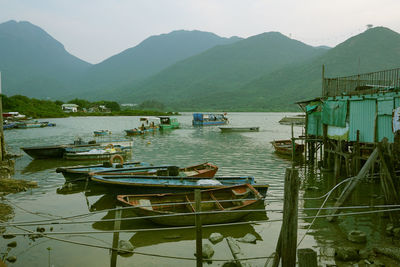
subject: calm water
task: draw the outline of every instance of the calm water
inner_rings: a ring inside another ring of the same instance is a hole
[[[283,184],[285,169],[291,166],[291,162],[274,154],[270,141],[277,139],[290,138],[290,126],[279,125],[278,121],[286,114],[282,113],[230,113],[228,116],[232,126],[260,126],[260,132],[248,133],[220,133],[219,127],[192,128],[191,123],[191,114],[184,114],[178,118],[182,125],[182,129],[140,137],[133,137],[134,147],[132,159],[157,164],[174,164],[180,166],[188,166],[208,161],[216,164],[220,168],[217,175],[224,176],[253,175],[258,182],[270,183],[269,198],[266,209],[282,209]],[[6,131],[5,136],[9,151],[23,156],[16,160],[16,171],[15,178],[38,181],[39,188],[8,196],[7,199],[16,205],[34,213],[29,213],[14,206],[15,215],[12,221],[25,221],[68,216],[113,208],[115,204],[115,195],[90,187],[85,189],[83,185],[61,190],[65,181],[62,175],[55,172],[56,167],[74,165],[78,163],[59,160],[33,160],[18,148],[25,146],[70,143],[78,136],[86,140],[94,139],[93,130],[107,129],[112,131],[111,139],[125,139],[124,130],[139,126],[138,117],[82,117],[78,118],[51,119],[58,127]],[[19,243],[8,255],[17,255],[17,262],[9,266],[48,266],[50,259],[50,264],[56,266],[110,266],[110,254],[108,250],[87,247],[41,238],[32,241],[27,237],[20,236],[14,239]],[[120,239],[131,241],[137,252],[150,253],[172,256],[192,257],[195,251],[194,230],[169,230],[152,232],[120,233]],[[247,232],[257,235],[257,245],[240,243],[243,253],[248,257],[268,256],[274,251],[281,226],[281,222],[269,222],[254,225],[208,228],[203,230],[204,243],[211,232],[221,232],[224,236],[243,237]],[[100,234],[65,235],[57,235],[58,238],[111,247],[112,243],[112,234],[101,233],[101,231],[112,229],[113,224],[102,221],[115,215],[111,212],[103,212],[81,219],[97,221],[72,225],[52,225],[53,232],[88,231],[98,231]],[[164,266],[193,266],[196,262],[160,258],[135,254],[127,256],[118,256],[117,266],[152,266],[156,264]],[[302,243],[300,247],[314,247],[334,243],[335,232],[326,222],[316,224],[317,230],[311,230]],[[311,192],[302,190],[301,195],[316,196],[324,194],[330,185],[322,181],[318,176],[308,175],[304,176],[305,169],[301,168],[300,173],[303,180],[307,179],[309,184],[318,185],[319,189]],[[227,243],[223,241],[214,246],[216,259],[232,259]],[[123,222],[122,229],[153,228],[160,227],[143,220],[132,222]],[[370,217],[355,219],[355,224],[368,227],[373,232],[374,226]],[[310,221],[300,220],[299,238],[303,236]],[[268,211],[267,215],[270,220],[281,218],[281,213]],[[0,239],[0,253],[4,253],[9,240]],[[264,266],[265,260],[255,260],[250,262],[254,266]],[[295,127],[295,135],[302,134],[302,127]],[[321,201],[314,201],[307,206],[319,206]],[[221,266],[222,262],[213,262],[209,266]],[[316,214],[299,212],[299,216]],[[7,232],[19,232],[10,227]],[[106,141],[109,137],[96,139]],[[300,207],[308,204],[301,201]],[[47,232],[51,226],[45,225]],[[25,227],[32,230],[37,227]]]

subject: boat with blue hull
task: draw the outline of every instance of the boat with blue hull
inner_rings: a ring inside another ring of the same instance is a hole
[[[113,187],[122,187],[126,189],[130,187],[133,188],[150,188],[153,190],[164,192],[168,191],[173,192],[185,190],[190,191],[196,189],[204,189],[221,188],[229,186],[244,184],[249,184],[258,190],[261,194],[265,195],[269,186],[268,184],[260,184],[256,183],[254,177],[250,176],[232,177],[215,177],[210,179],[191,177],[167,176],[135,176],[109,175],[103,176],[94,174],[91,178],[91,181],[101,184]]]
[[[221,114],[201,113],[194,113],[192,122],[193,126],[208,126],[219,125],[223,125],[228,123],[228,118],[226,117],[226,113]]]

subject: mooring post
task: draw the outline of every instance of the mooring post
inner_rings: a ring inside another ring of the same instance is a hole
[[[280,235],[277,246],[274,260],[273,265],[275,267],[279,265],[280,256],[282,258],[282,267],[295,267],[296,265],[297,232],[298,224],[298,202],[299,184],[298,171],[293,168],[287,168],[285,177],[284,196],[283,219]]]
[[[115,212],[114,230],[112,247],[111,256],[111,262],[110,266],[113,267],[117,266],[116,265],[118,252],[119,232],[121,223],[121,215],[122,211],[121,209],[117,209]]]
[[[196,237],[196,259],[197,265],[198,267],[202,266],[202,239],[202,230],[201,215],[198,213],[201,212],[201,193],[200,189],[195,189],[195,210],[196,214],[195,217]]]
[[[318,267],[317,258],[317,254],[313,249],[309,248],[304,248],[306,249],[298,249],[297,253],[298,257],[299,267]]]

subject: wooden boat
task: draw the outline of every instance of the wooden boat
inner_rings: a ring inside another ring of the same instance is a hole
[[[291,156],[292,154],[292,141],[290,140],[275,140],[270,143],[272,144],[274,148],[276,153],[283,155]],[[294,152],[295,156],[298,156],[302,154],[304,150],[304,144],[301,144],[295,143],[295,148]]]
[[[252,186],[248,184],[234,186],[221,188],[217,189],[205,190],[201,192],[201,212],[211,212],[200,215],[202,224],[214,224],[234,222],[239,220],[251,212],[246,210],[255,209],[263,204],[263,199],[261,194]],[[194,212],[196,212],[194,200],[194,193],[183,193],[179,194],[156,194],[134,195],[118,195],[117,199],[125,205],[135,207],[134,212],[140,216],[155,216],[147,219],[158,224],[172,226],[180,226],[195,225],[195,219]],[[185,215],[170,216],[175,213],[182,213]]]
[[[259,131],[259,127],[255,127],[257,126],[253,127],[219,127],[222,133],[231,132],[257,132]]]
[[[212,114],[194,113],[192,122],[193,126],[203,126],[220,125],[227,124],[228,122],[228,118],[226,117],[226,113],[222,114]]]
[[[169,129],[176,129],[180,127],[180,125],[177,119],[177,118],[166,116],[159,116],[160,121],[159,130],[161,131]]]
[[[105,136],[111,134],[111,131],[107,130],[96,130],[98,131],[94,131],[94,136]]]
[[[66,180],[69,181],[86,180],[87,177],[90,177],[90,173],[100,172],[110,170],[119,170],[122,168],[133,168],[149,166],[149,163],[139,162],[126,162],[121,164],[113,163],[107,161],[102,164],[81,166],[83,165],[68,167],[60,167],[56,169],[56,173],[62,173]]]
[[[268,184],[256,184],[254,177],[250,176],[234,177],[216,177],[208,179],[196,177],[163,176],[141,176],[137,175],[133,176],[123,175],[99,175],[95,174],[91,177],[91,181],[105,185],[117,187],[132,188],[149,188],[153,190],[161,189],[163,192],[168,191],[173,192],[181,190],[205,189],[220,188],[241,184],[250,184],[256,188],[261,194],[265,194],[268,188]]]
[[[142,176],[146,175],[155,176],[174,176],[185,177],[208,178],[213,178],[218,170],[217,166],[207,162],[200,164],[196,165],[182,168],[176,167],[178,166],[166,165],[157,166],[137,167],[131,168],[127,167],[112,169],[101,171],[95,171],[95,175],[138,175]]]
[[[35,159],[59,158],[63,158],[64,154],[68,148],[80,149],[81,152],[90,150],[97,147],[104,147],[108,145],[119,146],[127,148],[132,148],[134,142],[130,141],[120,141],[96,142],[95,140],[87,142],[83,141],[79,139],[74,141],[75,142],[71,144],[67,144],[44,146],[21,147],[22,150],[30,156]]]

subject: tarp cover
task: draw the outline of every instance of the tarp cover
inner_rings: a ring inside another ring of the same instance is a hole
[[[322,122],[325,124],[340,127],[346,127],[347,104],[347,101],[339,100],[341,101],[328,101],[324,102],[323,106],[322,117]]]

